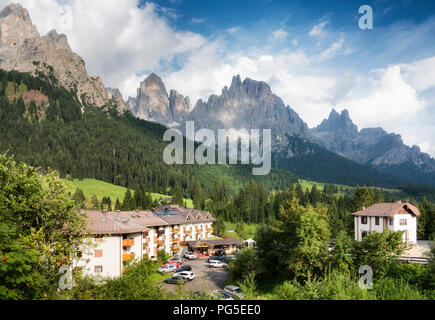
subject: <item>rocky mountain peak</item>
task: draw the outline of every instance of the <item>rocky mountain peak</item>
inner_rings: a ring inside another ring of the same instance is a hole
[[[358,127],[354,124],[350,118],[348,110],[343,110],[340,115],[334,108],[330,114],[328,118],[323,121],[319,126],[314,129],[314,131],[319,132],[333,132],[331,133],[354,135],[358,134]]]
[[[52,30],[48,32],[46,36],[56,44],[58,48],[63,50],[67,50],[71,51],[71,49],[68,42],[67,36],[64,34],[58,34],[56,30],[54,29],[52,29]]]
[[[17,3],[12,3],[10,4],[0,11],[0,19],[2,19],[9,16],[16,16],[26,22],[31,23],[31,21],[30,16],[28,12],[21,4]]]
[[[40,36],[38,31],[31,21],[28,11],[19,4],[13,3],[4,8],[0,13],[0,44],[13,48],[20,46],[26,39],[33,38],[37,38]]]
[[[159,76],[154,73],[151,73],[141,84],[141,90],[157,90],[167,95],[167,91],[165,86],[162,80]]]
[[[127,104],[135,116],[144,120],[152,121],[171,126],[175,123],[179,123],[186,118],[191,109],[191,103],[189,98],[182,95],[175,90],[171,90],[169,96],[165,86],[161,78],[156,73],[151,73],[141,84],[136,98],[130,97]]]
[[[58,81],[59,84],[69,90],[73,90],[77,91],[78,99],[84,104],[94,105],[100,107],[107,105],[110,101],[109,95],[102,81],[99,77],[91,77],[87,73],[83,59],[72,51],[68,43],[67,37],[63,34],[58,34],[56,30],[52,30],[45,35],[41,37],[36,27],[33,25],[28,11],[19,4],[11,4],[0,11],[0,68],[7,71],[14,70],[29,73],[35,75],[40,72],[54,76]],[[125,102],[121,100],[118,105],[118,111],[122,112],[127,109]]]

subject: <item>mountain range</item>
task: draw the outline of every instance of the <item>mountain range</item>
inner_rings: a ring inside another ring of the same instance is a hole
[[[300,116],[278,96],[274,94],[267,83],[247,78],[243,82],[239,74],[234,76],[229,87],[225,86],[219,95],[211,95],[207,101],[199,100],[193,106],[189,97],[184,96],[175,90],[167,91],[162,79],[153,72],[139,86],[136,97],[130,97],[126,102],[117,88],[105,88],[101,78],[88,75],[83,59],[71,50],[66,36],[53,30],[42,37],[33,24],[27,11],[20,4],[12,4],[0,11],[0,69],[8,71],[12,70],[28,73],[34,76],[48,76],[54,85],[59,85],[74,93],[81,104],[82,113],[90,105],[105,111],[114,105],[118,113],[122,114],[129,111],[134,117],[166,126],[184,128],[185,121],[195,121],[195,128],[222,129],[272,129],[272,140],[273,163],[275,168],[289,170],[303,178],[326,182],[348,184],[365,184],[370,183],[381,186],[399,186],[409,182],[415,182],[435,185],[435,160],[415,146],[411,147],[405,145],[399,135],[386,133],[382,128],[369,128],[359,131],[346,110],[339,114],[334,110],[318,127],[310,129]]]
[[[435,160],[415,146],[410,147],[405,145],[400,135],[388,133],[381,128],[366,128],[361,130],[353,123],[347,110],[343,110],[340,115],[333,109],[330,114],[319,126],[311,129],[291,107],[284,104],[283,100],[272,92],[270,87],[266,82],[252,80],[248,78],[242,81],[240,75],[234,76],[229,88],[225,85],[220,95],[211,95],[207,101],[198,100],[193,109],[189,113],[189,108],[183,108],[182,116],[174,117],[167,117],[173,107],[167,98],[167,94],[161,79],[152,73],[141,85],[137,100],[143,95],[143,84],[152,82],[161,89],[154,91],[147,90],[147,101],[135,105],[137,109],[133,109],[133,114],[143,119],[156,121],[167,126],[173,126],[178,123],[183,131],[185,121],[195,121],[195,128],[208,128],[215,131],[219,129],[265,129],[272,128],[272,146],[275,156],[274,162],[278,168],[283,159],[289,159],[314,152],[312,148],[307,147],[302,150],[293,148],[287,136],[292,136],[292,142],[296,139],[301,139],[299,146],[304,142],[322,147],[316,149],[318,153],[327,150],[361,165],[373,168],[407,181],[416,182],[435,185]],[[160,108],[154,101],[159,101],[159,97],[163,97],[165,102]],[[153,113],[150,118],[150,109]],[[164,111],[159,114],[158,110]]]

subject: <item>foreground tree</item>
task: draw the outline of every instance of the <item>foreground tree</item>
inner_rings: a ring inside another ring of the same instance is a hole
[[[55,173],[50,173],[44,177],[40,176],[35,169],[22,163],[17,164],[12,158],[5,155],[0,155],[0,299],[41,299],[49,297],[57,289],[59,276],[58,272],[60,265],[70,265],[83,241],[86,224],[85,216],[79,211],[79,206],[69,195],[68,188]]]
[[[354,264],[359,268],[360,266],[367,265],[373,269],[373,274],[381,277],[387,274],[388,270],[397,263],[397,257],[401,255],[407,248],[407,244],[402,241],[403,232],[394,232],[390,230],[386,230],[383,232],[375,232],[371,233],[358,242],[354,242],[352,252],[354,259]]]

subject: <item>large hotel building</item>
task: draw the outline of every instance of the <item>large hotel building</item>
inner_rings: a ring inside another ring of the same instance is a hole
[[[90,241],[92,245],[83,247],[80,260],[75,263],[74,267],[80,267],[87,274],[108,277],[117,277],[123,273],[125,262],[139,260],[146,257],[155,260],[159,250],[164,250],[168,253],[173,254],[181,253],[187,247],[189,242],[208,239],[212,236],[214,219],[209,212],[205,212],[172,205],[166,205],[151,211],[110,212],[86,210],[88,227],[91,237]]]

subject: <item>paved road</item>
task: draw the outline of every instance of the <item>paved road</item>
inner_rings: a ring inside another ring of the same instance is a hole
[[[214,268],[209,268],[208,266],[207,259],[203,258],[199,259],[194,260],[185,260],[183,265],[190,265],[192,269],[196,276],[194,280],[187,282],[184,286],[188,291],[198,292],[202,290],[208,294],[216,290],[222,290],[228,278],[228,274],[224,269]],[[173,292],[176,290],[177,285],[163,283],[163,288]]]

